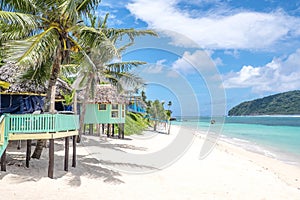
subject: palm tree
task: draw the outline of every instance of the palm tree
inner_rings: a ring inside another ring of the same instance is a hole
[[[45,102],[45,111],[50,111],[50,100],[52,95],[52,89],[55,85],[58,77],[60,73],[61,65],[69,62],[70,54],[79,52],[84,56],[86,60],[91,61],[87,53],[83,51],[88,49],[88,47],[93,47],[104,48],[113,55],[116,50],[112,39],[108,39],[106,33],[89,26],[85,25],[84,20],[87,15],[97,8],[101,0],[46,0],[42,1],[38,0],[25,0],[21,1],[15,0],[2,0],[0,15],[0,27],[2,31],[0,41],[9,41],[4,44],[6,49],[6,60],[17,61],[19,65],[33,69],[37,71],[43,67],[48,67],[51,71],[48,82],[48,89]],[[42,141],[38,141],[38,145],[32,157],[39,158],[42,151]],[[122,35],[118,32],[113,35]]]
[[[74,60],[78,63],[80,63],[80,65],[77,79],[75,81],[74,86],[76,89],[81,88],[85,85],[84,100],[83,105],[81,109],[80,120],[80,127],[79,134],[83,133],[84,122],[84,118],[86,110],[86,105],[87,101],[90,97],[90,94],[94,95],[93,89],[98,83],[105,81],[117,86],[119,90],[123,90],[122,85],[131,85],[131,87],[138,87],[143,84],[142,79],[128,71],[133,68],[147,63],[139,61],[115,62],[111,62],[116,58],[120,58],[123,51],[128,47],[133,44],[135,36],[146,35],[157,35],[153,31],[145,30],[123,29],[112,29],[108,28],[106,24],[108,15],[108,13],[103,21],[104,22],[96,24],[97,20],[95,16],[90,18],[92,28],[93,27],[98,26],[94,29],[105,33],[106,39],[108,39],[103,42],[104,48],[99,48],[99,46],[91,46],[84,52],[88,52],[89,59],[82,55],[82,56]],[[105,48],[105,43],[110,40],[111,44],[115,45],[115,51],[111,52],[109,48]],[[117,48],[117,43],[125,36],[127,36],[128,42]],[[77,141],[80,142],[80,134]],[[120,78],[123,81],[120,84]]]
[[[52,89],[55,85],[60,72],[60,64],[68,62],[70,52],[81,50],[83,42],[79,43],[77,39],[90,43],[89,38],[86,38],[86,32],[90,32],[88,27],[83,24],[82,17],[98,6],[101,0],[80,0],[76,1],[66,0],[47,0],[43,1],[37,0],[25,0],[21,1],[7,0],[2,0],[2,11],[0,11],[0,18],[5,25],[4,34],[1,36],[6,40],[12,40],[6,44],[9,60],[18,61],[19,65],[31,67],[37,70],[44,65],[46,61],[51,60],[51,71],[48,83],[48,89],[45,104],[45,111],[49,111],[51,93]],[[22,40],[14,40],[17,38],[25,38]]]
[[[160,100],[155,100],[153,103],[152,101],[149,109],[149,113],[152,118],[153,118],[154,122],[154,131],[158,130],[157,129],[158,122],[162,120],[166,120],[167,118],[167,116],[163,106],[163,102],[158,101]]]
[[[100,4],[100,0],[80,0],[76,1],[68,0],[47,0],[43,1],[35,0],[25,0],[21,1],[7,0],[3,0],[1,6],[2,11],[0,11],[1,27],[5,34],[2,34],[2,40],[12,40],[5,44],[7,51],[8,58],[14,61],[18,61],[19,65],[28,67],[37,71],[42,67],[49,67],[51,72],[48,82],[48,88],[44,111],[50,111],[50,100],[52,95],[52,89],[55,85],[60,72],[60,65],[68,60],[70,52],[81,50],[83,42],[79,44],[78,39],[85,41],[86,32],[89,32],[89,27],[85,26],[82,20],[82,17]],[[44,142],[39,140],[32,157],[39,159],[42,151]],[[49,65],[46,64],[49,60],[53,61]],[[86,44],[91,42],[87,39]],[[21,40],[15,40],[15,39],[24,38]]]

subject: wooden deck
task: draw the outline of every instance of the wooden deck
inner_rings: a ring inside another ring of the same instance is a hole
[[[68,168],[69,140],[70,136],[73,136],[73,159],[72,166],[75,167],[76,165],[76,141],[74,136],[78,136],[79,122],[79,115],[49,114],[23,114],[17,115],[9,114],[5,114],[0,117],[0,146],[1,168],[2,171],[6,171],[5,156],[6,158],[6,149],[9,141],[18,140],[26,140],[27,142],[26,163],[26,167],[29,167],[29,163],[31,150],[31,140],[37,140],[42,139],[49,140],[50,144],[49,151],[49,159],[48,176],[53,179],[54,155],[54,139],[61,138],[65,138],[65,166],[64,168],[66,172]]]

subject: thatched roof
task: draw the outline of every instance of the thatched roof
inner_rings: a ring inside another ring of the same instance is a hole
[[[8,63],[1,67],[0,68],[0,81],[4,81],[10,83],[9,89],[5,89],[0,87],[0,91],[3,95],[3,93],[24,94],[28,93],[37,95],[46,94],[48,87],[48,82],[44,84],[39,84],[32,80],[23,80],[22,78],[22,74],[23,70],[18,66],[12,63]],[[57,88],[56,89],[56,95],[57,97],[61,97],[61,91],[62,91],[66,94],[71,92],[72,88],[64,81],[60,79],[59,78],[56,84]]]
[[[126,102],[126,98],[118,93],[116,88],[113,86],[109,84],[104,84],[106,85],[97,85],[95,89],[94,99],[89,99],[89,102],[92,103],[113,104],[125,104]],[[79,94],[79,96],[84,96],[83,92],[82,90]]]

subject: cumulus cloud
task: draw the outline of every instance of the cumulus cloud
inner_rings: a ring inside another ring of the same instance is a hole
[[[290,16],[280,11],[276,11],[272,13],[268,13],[245,11],[237,11],[229,13],[225,10],[222,14],[219,9],[215,14],[211,10],[208,12],[195,17],[186,11],[180,9],[178,5],[179,1],[177,0],[158,0],[154,1],[144,0],[134,0],[126,6],[135,17],[144,21],[148,24],[150,28],[161,30],[168,30],[164,33],[177,32],[191,39],[204,48],[221,49],[257,49],[268,48],[285,38],[298,37],[300,33],[300,18]],[[184,45],[186,40],[177,40],[176,34],[169,34],[175,44]]]
[[[269,63],[264,66],[259,67],[249,66],[243,66],[239,72],[232,72],[224,76],[224,88],[252,88],[253,92],[259,93],[268,92],[282,92],[290,90],[295,90],[300,88],[300,48],[296,52],[283,59],[275,58]]]
[[[188,74],[196,72],[195,70],[202,72],[209,70],[210,70],[217,65],[221,65],[223,61],[219,58],[214,59],[216,60],[212,60],[211,57],[212,51],[196,50],[196,51],[192,53],[188,51],[184,52],[182,57],[178,59],[173,63],[172,68],[173,69],[180,72],[185,73],[183,74]]]
[[[160,60],[158,60],[155,64],[151,64],[146,68],[145,72],[151,74],[157,74],[162,73],[164,68],[166,67],[165,64],[166,60],[164,59]]]

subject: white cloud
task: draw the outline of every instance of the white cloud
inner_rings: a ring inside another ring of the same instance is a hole
[[[295,90],[300,88],[300,48],[296,52],[290,55],[284,59],[275,58],[269,63],[264,66],[258,67],[249,66],[245,66],[238,72],[232,72],[224,76],[224,88],[252,88],[253,92],[259,93],[268,92],[282,92],[290,90]]]
[[[205,14],[196,17],[191,15],[186,10],[182,10],[177,6],[178,0],[158,0],[154,1],[144,0],[134,0],[126,6],[135,17],[144,21],[148,24],[150,28],[161,30],[166,30],[166,35],[170,31],[176,32],[190,38],[202,47],[206,48],[225,49],[259,49],[271,47],[279,41],[286,38],[299,36],[300,30],[300,19],[295,17],[289,16],[281,11],[276,11],[272,13],[265,13],[245,11],[234,11],[228,14],[228,10],[224,10],[224,14],[218,10],[214,13],[211,10]],[[176,34],[170,34],[174,43],[181,45],[185,44],[185,40],[177,40]],[[189,43],[185,45],[190,45],[190,41]]]
[[[214,60],[211,59],[211,54],[214,52],[210,51],[208,51],[198,50],[193,53],[192,53],[188,51],[184,52],[183,56],[175,61],[172,66],[172,69],[187,74],[196,72],[197,69],[201,72],[205,71],[210,70],[217,65],[222,65],[222,61],[219,57]]]
[[[145,72],[151,74],[157,74],[162,73],[164,68],[165,68],[165,64],[163,64],[167,61],[164,59],[160,60],[158,60],[155,64],[151,64],[146,68]]]

